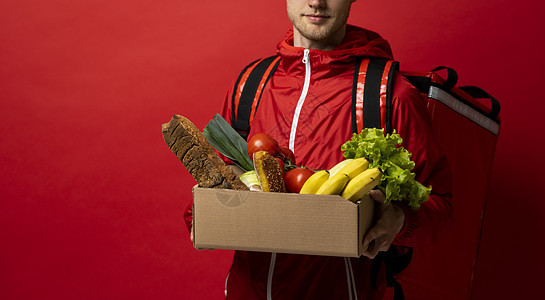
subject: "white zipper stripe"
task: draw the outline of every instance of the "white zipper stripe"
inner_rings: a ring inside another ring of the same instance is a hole
[[[305,79],[303,88],[302,93],[299,99],[295,110],[290,133],[289,146],[290,150],[294,151],[294,145],[295,135],[300,114],[304,101],[308,92],[308,88],[310,83],[310,71],[309,50],[305,48],[302,62],[305,64]],[[272,278],[273,276],[276,257],[276,253],[271,253],[271,259],[268,276],[267,287],[267,300],[272,300]]]
[[[275,263],[276,257],[276,253],[271,253],[271,259],[268,276],[267,287],[267,300],[272,300],[272,281],[274,270]]]
[[[307,95],[310,82],[311,69],[309,57],[309,50],[305,48],[302,62],[305,64],[305,77],[303,89],[295,110],[290,133],[289,145],[289,149],[294,152],[294,145],[296,132],[299,118],[302,107]]]
[[[296,131],[299,118],[302,107],[304,102],[307,95],[310,82],[310,75],[311,71],[309,57],[309,50],[305,48],[302,62],[305,64],[305,79],[303,88],[302,93],[299,99],[295,110],[290,133],[289,145],[289,149],[294,152],[294,144]],[[276,253],[271,253],[271,259],[268,276],[267,287],[267,300],[272,300],[272,280],[273,276],[276,257]]]

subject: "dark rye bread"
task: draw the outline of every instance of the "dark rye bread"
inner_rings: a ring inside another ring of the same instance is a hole
[[[174,115],[170,122],[162,125],[162,133],[165,141],[174,154],[178,157],[185,167],[196,181],[200,187],[213,188],[220,188],[240,190],[248,190],[248,188],[222,159],[216,153],[205,137],[193,123],[185,117],[178,115]]]

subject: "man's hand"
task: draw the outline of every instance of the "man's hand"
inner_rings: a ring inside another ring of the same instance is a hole
[[[194,243],[193,228],[193,220],[191,220],[191,226],[190,235],[190,239],[191,243]]]
[[[379,251],[387,251],[392,243],[396,235],[400,232],[403,227],[405,219],[405,215],[402,209],[394,204],[384,205],[385,195],[381,190],[371,190],[370,195],[373,200],[377,201],[378,209],[375,210],[377,214],[375,223],[367,232],[363,239],[363,255],[372,259],[377,255]]]
[[[194,245],[194,241],[193,226],[193,219],[191,222],[190,237],[191,244],[192,242]],[[213,248],[195,248],[200,251],[203,250],[216,250]]]

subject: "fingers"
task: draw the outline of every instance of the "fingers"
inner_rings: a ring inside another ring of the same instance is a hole
[[[377,189],[374,189],[370,191],[369,194],[372,199],[380,203],[384,203],[386,199],[386,196],[382,191]]]
[[[375,226],[369,229],[363,240],[362,246],[364,250],[363,255],[373,260],[379,252],[388,250],[393,240],[387,230],[381,229],[383,227]]]
[[[380,250],[381,251],[385,251],[378,248],[374,242],[372,244],[371,242],[371,247],[366,251],[363,252],[363,255],[371,259],[374,259]]]
[[[194,238],[193,223],[193,219],[191,222],[190,235],[190,239],[191,243],[195,244],[194,243]],[[200,251],[205,250],[216,250],[212,248],[198,248],[196,249]]]
[[[387,251],[390,245],[385,239],[381,237],[377,237],[377,238],[370,241],[367,248],[363,248],[366,249],[363,253],[363,255],[371,259],[374,259],[379,252],[382,251]]]
[[[364,237],[362,246],[365,252],[366,251],[367,251],[372,241],[378,236],[378,232],[375,228],[375,227],[370,228]]]
[[[372,227],[364,237],[362,246],[364,250],[363,255],[371,259],[372,259],[377,255],[379,251],[383,251],[384,245],[384,239],[382,238],[383,234],[376,227]]]
[[[193,228],[193,220],[191,220],[191,224],[190,235],[190,239],[191,243],[194,243],[194,239]]]

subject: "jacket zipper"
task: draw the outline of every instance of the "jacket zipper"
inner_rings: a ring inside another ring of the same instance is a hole
[[[305,65],[305,77],[304,84],[301,95],[299,99],[295,110],[294,115],[292,122],[289,141],[289,148],[294,152],[294,148],[295,138],[297,127],[302,107],[307,95],[310,83],[311,67],[309,57],[309,49],[305,49],[302,61]]]
[[[295,136],[299,118],[302,107],[307,95],[310,83],[311,70],[309,56],[309,50],[305,49],[302,61],[305,65],[305,77],[304,84],[301,95],[299,99],[295,110],[290,133],[289,146],[290,150],[294,151]],[[267,285],[267,300],[272,300],[272,280],[273,276],[276,257],[276,253],[271,253],[271,259],[268,276]]]

